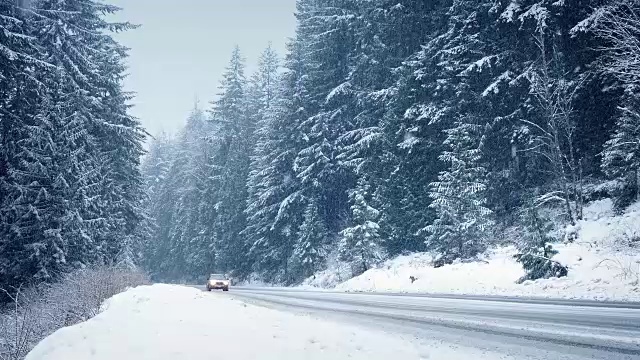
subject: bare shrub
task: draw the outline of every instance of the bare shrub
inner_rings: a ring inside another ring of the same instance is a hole
[[[99,313],[102,305],[105,300],[131,287],[149,283],[147,276],[141,272],[125,268],[115,267],[107,268],[90,268],[81,270],[65,275],[60,282],[45,287],[39,286],[26,289],[18,289],[10,293],[3,290],[12,300],[8,306],[0,310],[0,360],[22,360],[37,343],[60,328],[85,321]]]
[[[63,281],[50,288],[46,297],[45,297],[47,308],[55,308],[58,313],[55,317],[64,320],[63,327],[85,321],[98,313],[103,302],[107,299],[131,286],[135,286],[148,283],[147,278],[144,274],[126,269],[112,268],[97,268],[74,272],[66,276]]]
[[[596,265],[596,268],[602,266],[608,269],[612,269],[618,272],[616,277],[623,280],[629,280],[633,283],[640,284],[640,265],[637,261],[629,260],[624,260],[617,258],[609,258],[601,261]]]
[[[613,247],[617,249],[626,249],[640,246],[640,229],[633,223],[626,223],[621,225],[619,230],[617,234],[615,234],[613,238],[614,242]]]
[[[33,302],[29,300],[36,292],[32,289],[17,289],[15,295],[6,292],[6,295],[10,297],[12,301],[10,306],[0,314],[0,360],[17,360],[23,358],[37,342],[38,337],[41,332],[40,325],[38,319],[43,315],[39,312],[43,309],[37,306],[32,306]]]

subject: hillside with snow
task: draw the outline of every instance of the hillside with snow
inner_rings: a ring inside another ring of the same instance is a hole
[[[578,236],[574,242],[556,243],[553,247],[559,252],[552,258],[569,268],[568,276],[560,278],[542,279],[517,284],[517,280],[524,275],[524,270],[514,257],[518,250],[514,246],[497,247],[486,252],[477,261],[459,262],[438,268],[432,266],[433,257],[427,253],[418,253],[397,257],[352,279],[347,279],[347,270],[336,267],[318,274],[305,282],[305,286],[330,287],[343,291],[372,291],[493,295],[627,301],[640,301],[640,203],[630,206],[623,215],[614,216],[611,199],[594,201],[585,208],[584,219],[568,230]]]

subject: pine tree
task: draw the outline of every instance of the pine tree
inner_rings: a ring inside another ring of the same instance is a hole
[[[390,174],[394,173],[398,158],[394,157],[396,148],[395,134],[386,133],[387,125],[385,116],[395,104],[398,93],[397,83],[398,77],[397,70],[411,53],[419,47],[422,30],[427,22],[422,20],[425,14],[425,4],[403,1],[358,1],[357,6],[357,17],[352,21],[350,26],[356,34],[355,38],[357,50],[350,54],[349,62],[351,68],[347,81],[351,84],[355,109],[351,128],[343,132],[338,139],[338,160],[358,177],[359,181],[367,181],[372,193],[371,202],[381,209],[388,210],[382,212],[380,220],[387,240],[386,247],[400,249],[399,241],[405,243],[410,236],[397,234],[397,229],[406,229],[406,227],[395,227],[395,217],[389,214],[396,209],[393,196],[397,195],[391,188],[407,188],[390,179]],[[398,211],[398,219],[407,215],[407,208]]]
[[[356,276],[376,265],[386,258],[382,244],[382,240],[379,233],[379,226],[377,222],[380,212],[368,204],[367,198],[370,198],[369,187],[365,179],[360,179],[357,188],[351,192],[350,196],[352,215],[352,225],[341,231],[342,239],[340,245],[340,259],[351,264],[353,275]]]
[[[242,233],[250,247],[249,254],[252,264],[252,270],[258,273],[264,278],[270,281],[282,281],[286,273],[287,249],[287,242],[283,240],[283,235],[278,233],[273,226],[279,210],[279,197],[283,196],[284,180],[282,171],[276,162],[278,158],[278,152],[287,149],[279,149],[279,141],[286,129],[276,126],[284,111],[282,101],[277,95],[282,92],[279,76],[279,59],[277,54],[270,45],[261,55],[258,72],[253,77],[251,87],[251,102],[255,104],[251,112],[258,120],[255,134],[256,144],[251,158],[250,173],[247,181],[248,195],[248,200],[245,212],[247,216],[247,227]]]
[[[562,277],[568,275],[568,268],[551,258],[558,253],[552,246],[553,239],[548,235],[552,229],[552,224],[549,219],[541,216],[534,204],[529,204],[521,213],[521,217],[524,230],[522,234],[519,246],[520,251],[515,257],[524,267],[526,274],[518,280],[518,284],[528,280],[535,280],[543,278],[558,277]]]
[[[185,276],[186,260],[185,245],[178,242],[182,239],[180,230],[182,225],[184,207],[178,201],[183,185],[183,172],[186,170],[184,166],[185,156],[184,142],[177,141],[174,147],[168,174],[165,180],[161,185],[161,192],[162,196],[158,199],[158,205],[156,222],[157,228],[154,239],[155,249],[158,259],[153,267],[155,275],[160,279],[175,280]],[[184,133],[180,135],[184,139]]]
[[[147,190],[147,196],[144,206],[149,216],[147,220],[150,231],[143,245],[143,266],[155,280],[160,272],[160,265],[165,259],[163,249],[167,246],[168,240],[164,234],[172,222],[171,213],[167,208],[174,203],[166,198],[172,195],[172,190],[165,188],[169,178],[176,144],[164,132],[151,141],[148,153],[144,159],[141,169],[144,185]]]
[[[280,63],[279,56],[270,42],[268,46],[261,54],[258,64],[258,69],[252,77],[249,86],[249,116],[255,117],[255,121],[257,124],[257,130],[265,128],[266,124],[262,123],[265,117],[265,113],[272,107],[277,98],[278,91]]]
[[[141,167],[141,171],[144,176],[144,186],[147,190],[147,201],[152,205],[158,202],[154,200],[162,195],[161,188],[162,184],[168,175],[171,164],[173,145],[173,139],[163,130],[160,134],[150,140],[149,149],[145,157]]]
[[[120,218],[116,221],[119,226],[112,232],[121,239],[122,243],[118,243],[119,238],[113,238],[112,244],[116,245],[114,261],[126,261],[126,253],[135,253],[137,258],[140,246],[138,237],[145,215],[141,207],[144,199],[140,170],[140,158],[144,153],[143,144],[148,134],[142,127],[139,120],[129,114],[129,103],[133,95],[123,90],[122,83],[126,73],[126,66],[125,62],[127,48],[106,37],[100,45],[103,50],[100,62],[101,66],[98,71],[103,74],[109,74],[111,81],[104,84],[101,89],[101,94],[106,94],[101,97],[102,107],[99,112],[103,120],[103,129],[97,130],[101,137],[107,141],[101,141],[99,148],[103,165],[103,179],[108,181],[103,188],[103,193],[109,194],[111,198],[107,197],[110,206],[106,211],[112,214],[119,214]],[[120,31],[132,28],[130,23],[108,25]],[[108,13],[116,10],[106,4],[108,10],[102,10]]]
[[[640,134],[640,102],[634,90],[635,86],[629,86],[627,90],[624,102],[620,108],[615,130],[610,139],[605,144],[603,153],[602,166],[604,172],[609,178],[619,180],[623,185],[616,195],[615,203],[618,210],[622,210],[632,202],[639,200],[640,186],[639,182],[640,160],[640,147],[638,141]]]
[[[248,195],[246,185],[249,172],[250,159],[252,148],[252,140],[256,125],[253,119],[248,115],[246,92],[247,85],[244,73],[245,67],[239,48],[234,50],[220,87],[219,99],[212,103],[214,107],[211,114],[214,138],[217,146],[213,155],[212,172],[211,176],[213,183],[208,185],[215,190],[209,204],[215,211],[215,215],[208,218],[214,220],[209,223],[213,229],[215,242],[216,264],[221,269],[236,270],[241,274],[249,273],[249,265],[246,256],[248,245],[240,233],[246,226],[246,216],[244,212]]]
[[[58,78],[54,70],[51,75],[50,87],[59,93],[52,93],[53,99],[65,99],[66,105],[59,107],[63,111],[56,115],[64,119],[73,118],[69,132],[65,134],[74,141],[69,152],[78,158],[69,160],[71,164],[79,163],[78,174],[67,180],[77,197],[78,218],[83,219],[89,228],[71,248],[76,249],[100,248],[101,253],[92,256],[100,256],[105,263],[118,261],[121,254],[129,252],[125,245],[134,243],[133,235],[142,219],[141,204],[143,194],[138,167],[139,159],[143,152],[141,144],[146,136],[138,121],[127,114],[130,97],[122,88],[125,66],[126,49],[112,38],[108,31],[123,31],[133,28],[129,23],[112,23],[105,21],[104,16],[120,10],[115,6],[80,0],[63,2],[43,0],[38,9],[42,17],[39,38],[48,50],[46,56],[49,61],[64,69],[68,77]],[[90,254],[81,253],[76,255],[76,261],[80,262]],[[98,186],[102,189],[99,194],[90,192]],[[69,46],[58,47],[61,41]],[[81,244],[85,240],[94,244]],[[70,29],[80,29],[84,31],[75,31]]]
[[[175,215],[177,220],[174,224],[170,242],[174,248],[179,248],[179,252],[184,255],[184,266],[181,270],[186,275],[195,275],[206,273],[211,264],[213,255],[208,250],[209,241],[203,233],[202,213],[203,195],[206,191],[207,161],[209,150],[205,139],[209,133],[209,126],[204,111],[196,105],[189,116],[177,152],[173,170],[178,184],[175,195]]]
[[[328,240],[328,232],[318,213],[318,205],[312,201],[308,204],[304,214],[304,220],[298,232],[298,239],[294,246],[289,266],[298,279],[302,280],[312,275],[317,271],[324,269],[326,256]]]
[[[151,144],[149,154],[144,163],[143,172],[148,190],[147,208],[153,224],[151,239],[145,249],[145,262],[153,277],[160,280],[194,280],[213,267],[214,255],[211,245],[212,241],[208,236],[208,228],[204,217],[206,213],[208,185],[207,177],[209,173],[208,164],[211,148],[207,138],[210,134],[210,124],[204,111],[196,103],[187,120],[185,127],[174,141],[161,137]]]
[[[143,195],[138,170],[138,159],[142,153],[144,134],[137,121],[127,114],[129,96],[122,91],[123,63],[126,52],[112,37],[111,31],[128,30],[131,25],[112,23],[105,20],[106,15],[118,11],[116,7],[84,0],[66,1],[41,0],[30,2],[28,9],[2,2],[3,40],[5,62],[3,78],[12,79],[12,87],[3,87],[2,99],[5,119],[0,120],[3,143],[0,188],[1,248],[3,253],[0,286],[16,286],[26,283],[54,280],[66,271],[90,265],[111,262],[120,254],[129,262],[137,260],[136,239],[141,232],[138,226],[143,216],[140,206]],[[108,162],[115,152],[119,163]],[[5,149],[4,143],[12,144]]]
[[[486,207],[486,170],[482,165],[480,149],[483,127],[472,123],[458,121],[453,128],[446,130],[447,138],[444,143],[447,149],[439,158],[448,165],[449,169],[440,174],[437,182],[430,183],[431,189],[430,196],[433,200],[431,207],[435,209],[438,217],[432,224],[425,227],[423,231],[428,234],[426,242],[428,249],[440,255],[443,262],[448,263],[456,259],[467,259],[473,257],[486,249],[488,236],[493,222],[491,218],[492,211]]]
[[[314,2],[308,10],[309,16],[301,20],[299,26],[301,31],[307,32],[309,38],[303,53],[307,71],[305,108],[310,116],[299,125],[299,130],[305,135],[306,145],[298,154],[295,163],[297,175],[304,189],[305,196],[317,202],[319,216],[331,233],[336,234],[340,231],[341,223],[348,214],[348,204],[347,191],[355,186],[355,178],[349,168],[339,161],[339,151],[338,138],[346,131],[350,130],[354,115],[354,94],[352,84],[348,81],[350,52],[355,41],[349,27],[355,18],[354,4],[347,1],[323,0]]]
[[[14,1],[0,1],[0,25],[3,30],[0,34],[0,114],[0,288],[9,290],[26,282],[34,282],[33,276],[43,267],[42,263],[35,265],[24,261],[31,255],[28,248],[29,244],[38,242],[42,239],[34,236],[29,231],[34,227],[38,227],[36,214],[38,210],[48,210],[44,193],[39,185],[20,180],[33,180],[22,176],[23,167],[32,165],[22,157],[31,151],[27,146],[31,145],[30,137],[38,137],[41,144],[45,144],[46,134],[38,131],[40,123],[38,116],[42,101],[41,93],[44,89],[39,82],[41,73],[50,65],[40,59],[40,52],[34,37],[29,36],[33,29],[30,22],[25,21],[25,11]],[[46,159],[41,156],[41,151],[32,155],[43,167]],[[38,193],[42,193],[41,200],[37,205],[34,201]],[[60,251],[54,251],[62,261]],[[55,233],[49,239],[55,241]],[[57,261],[51,257],[50,262]]]
[[[621,211],[633,201],[638,201],[640,192],[637,143],[639,115],[638,111],[640,104],[637,94],[637,81],[640,76],[638,69],[637,45],[639,41],[640,27],[638,23],[638,5],[635,1],[620,0],[604,4],[595,10],[591,16],[581,22],[573,30],[575,34],[589,34],[591,30],[603,44],[602,60],[598,64],[601,72],[613,77],[621,83],[623,91],[617,113],[613,117],[616,121],[611,135],[604,145],[601,167],[606,176],[619,182],[621,186],[615,191],[614,197],[616,210]]]
[[[387,14],[390,27],[404,29],[403,33],[412,35],[398,39],[393,34],[383,35],[390,37],[383,59],[388,59],[395,82],[389,90],[391,97],[386,103],[385,110],[380,122],[381,134],[379,164],[375,166],[379,175],[371,176],[376,186],[374,199],[382,213],[380,224],[387,252],[393,256],[403,252],[424,250],[424,241],[418,234],[420,228],[434,220],[434,214],[429,210],[428,183],[434,181],[442,167],[437,158],[442,149],[442,128],[435,117],[446,112],[433,106],[431,97],[443,93],[439,76],[438,57],[434,54],[441,44],[441,33],[447,22],[447,2],[414,2],[406,1],[397,6],[393,4],[382,14]]]
[[[305,100],[307,100],[306,68],[302,57],[302,39],[298,36],[288,44],[290,50],[285,63],[286,69],[279,84],[278,95],[271,108],[266,113],[264,127],[259,127],[265,141],[257,143],[262,156],[254,158],[249,184],[250,198],[247,209],[248,219],[247,235],[251,244],[250,255],[254,262],[254,270],[263,275],[266,279],[289,284],[297,280],[289,269],[289,262],[302,220],[305,207],[305,199],[300,182],[296,175],[294,164],[297,154],[305,145],[302,134],[299,130],[299,124],[308,117]]]

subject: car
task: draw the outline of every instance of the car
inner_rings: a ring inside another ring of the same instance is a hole
[[[226,275],[222,274],[211,274],[208,279],[206,287],[208,292],[214,289],[221,289],[224,291],[229,291],[230,281],[230,280]]]

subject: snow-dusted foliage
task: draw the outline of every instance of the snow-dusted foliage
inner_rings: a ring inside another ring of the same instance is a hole
[[[294,273],[299,274],[300,278],[305,278],[324,268],[327,252],[327,246],[329,234],[318,213],[318,206],[315,202],[311,201],[304,212],[303,221],[299,229],[297,236],[297,240],[293,247],[293,252],[288,265]]]
[[[250,172],[247,181],[248,198],[245,211],[247,218],[247,226],[243,231],[243,235],[249,247],[249,255],[252,261],[251,270],[270,280],[275,280],[277,271],[268,271],[272,269],[286,269],[286,262],[288,258],[286,242],[280,240],[286,235],[275,230],[274,226],[283,198],[287,197],[285,178],[287,172],[292,176],[290,167],[277,161],[279,155],[278,137],[282,136],[278,121],[283,112],[279,83],[280,60],[277,53],[269,46],[261,55],[258,72],[252,78],[250,99],[252,116],[257,117],[257,127],[254,135],[255,143],[251,157]]]
[[[528,207],[522,210],[521,215],[522,226],[518,235],[518,245],[520,252],[514,256],[523,266],[526,274],[517,281],[521,283],[528,280],[535,280],[545,278],[561,277],[566,276],[568,271],[567,267],[552,259],[558,252],[552,248],[554,240],[551,234],[554,229],[551,221],[539,212],[534,203]]]
[[[55,280],[68,271],[96,264],[134,263],[139,260],[141,240],[146,233],[142,202],[144,197],[139,169],[140,157],[143,153],[142,144],[146,135],[139,122],[128,113],[130,95],[122,89],[127,50],[112,38],[113,31],[124,31],[133,27],[129,24],[108,22],[107,17],[120,9],[100,2],[83,0],[65,1],[0,1],[0,58],[0,106],[2,110],[0,117],[0,288],[11,289],[24,285]]]
[[[146,243],[146,262],[156,276],[173,280],[199,277],[209,271],[229,271],[239,278],[252,276],[273,283],[295,284],[332,263],[348,264],[354,274],[364,272],[389,257],[416,251],[429,251],[440,264],[470,260],[497,241],[495,228],[531,228],[529,218],[518,215],[533,207],[562,205],[564,212],[558,218],[567,224],[580,224],[586,197],[604,197],[618,191],[620,212],[637,193],[636,122],[633,81],[601,66],[613,62],[624,67],[607,14],[623,17],[619,24],[633,24],[632,2],[585,1],[525,0],[517,1],[297,0],[297,28],[282,62],[270,47],[259,58],[258,71],[245,80],[243,59],[237,49],[223,79],[219,98],[211,106],[203,134],[187,126],[185,138],[155,143],[144,171],[149,189],[152,241]],[[550,258],[551,251],[541,239],[518,244],[520,259],[532,278],[563,274],[554,263],[537,261]]]
[[[148,284],[148,279],[142,272],[118,267],[104,267],[77,270],[62,277],[58,283],[46,288],[39,286],[18,289],[10,295],[10,301],[9,305],[0,309],[0,360],[23,360],[28,352],[43,339],[61,328],[71,326],[89,319],[96,315],[102,310],[103,302],[113,296],[131,287]]]
[[[425,227],[423,231],[427,234],[427,248],[442,255],[444,262],[448,263],[459,258],[470,258],[484,251],[487,245],[488,235],[493,224],[492,213],[486,206],[486,170],[482,164],[480,144],[477,140],[481,138],[482,127],[474,124],[466,123],[457,123],[454,128],[446,131],[448,136],[444,144],[448,147],[441,156],[441,160],[449,165],[449,169],[442,172],[439,176],[438,181],[432,183],[430,195],[433,200],[430,206],[436,210],[437,218],[433,223]]]
[[[640,121],[640,99],[637,95],[636,86],[628,86],[625,92],[624,100],[619,108],[619,112],[614,131],[610,138],[604,145],[603,157],[601,165],[604,171],[610,178],[619,180],[622,185],[614,194],[616,206],[618,211],[623,209],[634,201],[640,199]]]
[[[377,222],[380,216],[380,212],[368,204],[368,198],[370,198],[370,188],[365,180],[361,179],[356,189],[352,191],[350,195],[353,225],[341,231],[342,240],[339,245],[339,249],[340,259],[350,264],[354,276],[359,274],[378,264],[385,259],[385,253],[380,234],[380,227]]]
[[[611,73],[626,83],[636,83],[640,77],[640,58],[637,53],[640,45],[640,6],[636,1],[630,0],[610,1],[610,5],[599,8],[590,16],[586,24],[581,24],[583,28],[592,28],[599,37],[604,40],[603,49],[604,70]],[[579,26],[575,31],[580,31]]]
[[[639,49],[640,41],[640,6],[636,1],[619,0],[597,10],[590,18],[590,24],[594,31],[603,42],[603,59],[599,64],[602,71],[615,77],[623,83],[624,92],[619,107],[614,131],[604,147],[602,166],[605,173],[611,178],[620,181],[622,185],[615,197],[618,212],[628,205],[633,200],[637,200],[640,192],[639,178],[640,164],[638,160],[638,139],[640,122],[638,88],[638,82],[640,78],[640,53]]]
[[[212,127],[209,140],[212,144],[209,154],[207,177],[209,181],[206,185],[207,195],[201,199],[204,214],[202,223],[204,239],[208,241],[201,248],[208,246],[217,266],[226,269],[232,268],[244,274],[248,273],[249,262],[246,256],[248,245],[241,236],[241,232],[246,226],[245,210],[247,198],[247,179],[249,175],[250,155],[253,143],[256,121],[249,113],[248,90],[248,83],[245,77],[245,60],[237,46],[232,53],[230,60],[219,87],[218,99],[213,102],[209,120]]]

